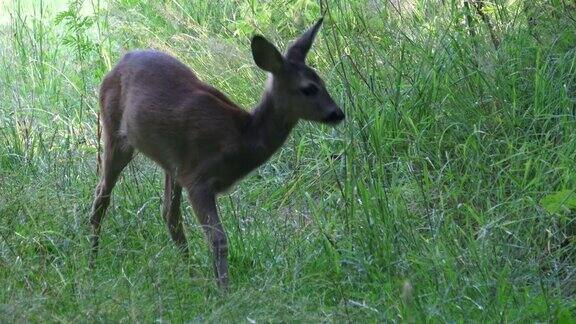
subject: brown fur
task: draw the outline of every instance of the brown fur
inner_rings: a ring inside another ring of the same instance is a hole
[[[112,190],[120,174],[137,150],[156,162],[165,170],[164,216],[172,238],[186,256],[188,251],[180,214],[181,188],[186,188],[192,205],[214,251],[214,266],[218,282],[224,288],[228,283],[226,237],[217,213],[215,197],[268,159],[284,142],[292,129],[300,118],[336,123],[343,119],[344,115],[328,94],[321,79],[305,64],[303,60],[319,27],[320,21],[293,45],[294,61],[283,57],[263,38],[253,40],[253,54],[258,65],[272,73],[268,86],[259,105],[250,113],[240,108],[218,90],[200,81],[188,67],[169,55],[154,51],[137,51],[126,54],[111,72],[103,80],[100,91],[101,121],[103,131],[104,151],[100,181],[97,187],[91,219],[93,230],[93,249],[91,267],[97,252],[101,220],[108,206]],[[319,89],[317,95],[306,97],[298,91],[301,84],[314,83]]]

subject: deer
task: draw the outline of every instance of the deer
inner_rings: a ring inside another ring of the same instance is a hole
[[[264,163],[281,147],[299,120],[335,125],[345,119],[345,114],[328,93],[324,82],[314,70],[306,64],[306,57],[324,19],[320,19],[291,44],[284,55],[262,35],[254,35],[251,40],[251,50],[254,63],[268,74],[263,94],[255,108],[248,111],[235,104],[217,89],[202,81],[183,63],[169,54],[152,50],[139,50],[126,53],[102,81],[99,95],[101,136],[103,144],[103,152],[100,164],[100,178],[97,186],[90,216],[91,232],[91,251],[89,266],[93,270],[97,255],[102,221],[110,202],[112,191],[121,173],[137,151],[159,165],[165,174],[162,214],[172,240],[185,259],[190,256],[180,209],[183,188],[187,190],[188,199],[211,247],[213,267],[218,286],[225,289],[229,286],[227,238],[217,210],[217,195],[226,191],[239,180]]]

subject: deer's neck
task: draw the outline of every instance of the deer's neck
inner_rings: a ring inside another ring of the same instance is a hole
[[[217,180],[214,185],[217,192],[221,192],[269,159],[280,147],[284,143],[297,121],[289,119],[280,103],[275,102],[270,95],[264,94],[262,100],[250,115],[250,120],[244,132],[240,145],[235,146],[236,149],[222,157],[222,164],[216,164],[214,168]]]
[[[298,121],[291,119],[282,108],[280,103],[275,101],[266,91],[260,102],[252,112],[252,119],[249,132],[250,141],[250,145],[254,151],[254,155],[257,156],[260,163],[265,161],[281,147]]]

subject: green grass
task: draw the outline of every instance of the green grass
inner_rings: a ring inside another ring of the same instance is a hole
[[[88,271],[89,234],[88,217],[97,179],[97,90],[103,76],[126,50],[151,47],[169,52],[188,64],[202,79],[216,86],[248,110],[258,101],[265,77],[252,62],[248,43],[252,33],[261,33],[283,48],[322,13],[316,1],[183,1],[93,0],[41,11],[54,3],[23,2],[4,4],[0,29],[0,301],[0,322],[146,321],[314,322],[318,321],[479,322],[570,322],[576,320],[576,211],[569,195],[576,187],[576,8],[567,1],[553,0],[523,1],[494,0],[483,10],[501,44],[495,48],[486,25],[475,10],[467,11],[460,1],[405,1],[399,10],[388,0],[328,0],[325,24],[308,59],[324,77],[333,96],[347,112],[347,121],[335,129],[302,121],[283,148],[271,160],[218,200],[230,244],[231,290],[225,296],[216,289],[211,270],[209,250],[188,203],[183,204],[187,233],[198,275],[191,279],[161,220],[162,171],[140,155],[125,172],[117,188],[103,226],[101,249],[95,271]]]

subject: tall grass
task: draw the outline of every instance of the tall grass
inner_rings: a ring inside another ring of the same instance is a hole
[[[576,33],[574,5],[558,0],[521,1],[495,0],[481,10],[498,42],[494,42],[489,28],[470,0],[467,8],[462,1],[339,1],[179,1],[72,1],[65,9],[50,10],[50,3],[15,1],[7,10],[10,23],[0,26],[0,285],[0,320],[5,321],[247,321],[338,321],[463,322],[574,321],[576,287],[574,202],[576,142]],[[97,93],[100,80],[125,51],[151,47],[171,53],[189,65],[203,80],[216,86],[248,110],[258,101],[266,76],[253,65],[249,49],[250,36],[258,32],[284,47],[325,11],[326,21],[309,58],[349,117],[344,124],[334,129],[302,121],[278,155],[218,200],[230,243],[231,290],[226,296],[217,291],[212,276],[209,251],[190,208],[184,203],[187,233],[198,275],[192,280],[170,240],[161,217],[161,171],[140,156],[124,173],[103,226],[102,246],[96,271],[87,270],[89,210],[96,181]]]

